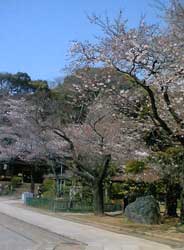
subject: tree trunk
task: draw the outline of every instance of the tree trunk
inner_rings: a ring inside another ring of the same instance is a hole
[[[56,194],[55,192],[56,198],[59,198],[59,179],[57,175],[55,175],[55,190]]]
[[[126,196],[128,195],[124,196],[123,201],[123,212],[125,212],[125,210],[129,203],[128,196]]]
[[[172,184],[168,184],[167,188],[166,199],[166,215],[170,217],[177,217],[177,198],[176,185]]]
[[[93,196],[94,208],[95,215],[103,215],[104,211],[104,199],[103,188],[103,184],[100,182],[94,184]]]
[[[31,170],[31,182],[30,189],[31,193],[33,193],[34,195],[35,191],[35,187],[34,176],[34,167],[32,167]]]

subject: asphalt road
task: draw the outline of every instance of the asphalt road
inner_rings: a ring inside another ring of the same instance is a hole
[[[56,234],[47,231],[40,228],[16,219],[0,213],[0,250],[54,250],[52,249],[59,250],[81,250],[82,246],[78,243],[67,239]]]

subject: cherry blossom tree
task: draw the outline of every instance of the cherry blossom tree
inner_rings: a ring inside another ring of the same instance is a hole
[[[171,5],[166,12],[169,22],[168,28],[164,30],[154,25],[147,24],[143,18],[137,28],[127,28],[127,21],[123,19],[122,12],[112,21],[107,17],[104,18],[96,15],[89,17],[90,22],[100,27],[103,34],[97,37],[96,43],[92,43],[88,41],[84,42],[77,41],[73,43],[70,50],[71,56],[71,63],[70,68],[75,71],[84,68],[102,66],[110,68],[115,70],[119,73],[124,75],[140,87],[146,94],[148,98],[146,105],[146,110],[147,116],[146,123],[151,121],[155,128],[161,131],[168,140],[170,146],[184,146],[184,115],[182,111],[183,102],[184,80],[184,58],[183,54],[184,40],[181,31],[183,20],[183,8],[182,1],[171,1]],[[184,192],[183,176],[180,183]],[[104,87],[108,86],[108,82],[103,83]],[[184,205],[183,198],[182,200],[182,208]],[[181,218],[183,216],[181,209]]]
[[[137,154],[137,149],[142,142],[140,137],[137,132],[137,127],[143,126],[137,121],[131,122],[127,116],[123,118],[119,116],[117,109],[121,108],[114,103],[113,82],[122,77],[113,70],[109,75],[109,69],[82,69],[73,76],[69,77],[64,81],[64,85],[53,90],[54,97],[47,101],[47,117],[45,121],[40,120],[39,122],[46,131],[53,131],[57,138],[64,142],[68,145],[68,150],[70,161],[66,162],[74,174],[80,176],[84,180],[86,184],[90,186],[93,193],[95,210],[96,214],[102,214],[104,209],[103,197],[104,193],[103,186],[106,178],[111,176],[112,170],[112,164],[118,165],[118,168],[122,170],[125,163]],[[137,101],[133,107],[127,105],[127,109],[125,113],[129,114],[130,110],[135,113],[134,108],[137,104]],[[69,95],[70,99],[65,95],[65,99],[63,99],[63,92],[61,92],[62,98],[54,91],[64,91]],[[123,87],[124,91],[128,88],[134,88],[128,80],[125,87]],[[110,86],[105,90],[103,82],[108,82]],[[75,111],[77,106],[79,111],[73,116],[72,106]],[[126,97],[124,101],[131,104]],[[122,88],[119,83],[119,88],[122,92]],[[142,95],[139,93],[140,100]],[[60,153],[63,154],[63,148]],[[44,98],[42,104],[46,100]],[[75,97],[72,100],[71,96]],[[68,104],[68,99],[71,102]]]
[[[25,166],[30,170],[31,184],[31,191],[34,192],[34,180],[35,172],[39,170],[43,173],[47,172],[49,168],[52,169],[50,157],[51,155],[55,155],[55,158],[62,158],[61,152],[63,151],[64,147],[64,143],[60,141],[49,131],[46,133],[42,131],[42,129],[38,123],[37,118],[39,117],[40,113],[43,108],[38,105],[38,101],[36,103],[33,95],[11,95],[3,94],[0,98],[1,109],[0,114],[0,164],[3,168],[3,164],[7,164],[12,173],[14,172],[14,166],[18,164]],[[40,100],[43,94],[36,93],[38,100]]]

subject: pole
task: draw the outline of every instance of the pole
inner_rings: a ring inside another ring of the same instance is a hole
[[[61,162],[60,175],[60,188],[59,186],[60,192],[59,190],[60,194],[61,196],[62,188],[62,182],[63,170],[63,166]]]

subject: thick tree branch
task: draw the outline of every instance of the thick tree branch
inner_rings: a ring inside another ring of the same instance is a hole
[[[183,128],[182,120],[179,116],[175,111],[173,107],[172,106],[169,96],[168,91],[168,87],[165,87],[163,90],[163,94],[164,100],[167,106],[168,110],[178,125],[180,125],[181,128]]]
[[[67,142],[68,142],[70,149],[72,153],[73,158],[75,167],[74,172],[75,172],[82,177],[86,178],[91,181],[92,181],[94,180],[94,176],[81,164],[78,158],[77,154],[75,150],[74,144],[71,140],[66,134],[65,132],[59,129],[54,129],[54,133],[61,137],[63,139]]]
[[[94,122],[94,124],[89,123],[90,126],[93,130],[99,137],[100,138],[100,142],[99,145],[102,150],[103,150],[104,144],[104,136],[99,132],[97,128],[97,124],[104,119],[105,115],[104,115],[100,117]]]
[[[156,102],[154,94],[150,87],[138,80],[138,82],[136,79],[136,83],[144,88],[147,92],[149,96],[151,104],[152,112],[153,112],[153,116],[157,121],[162,128],[170,135],[174,134],[173,133],[172,130],[171,130],[163,119],[159,116],[156,104]]]
[[[68,142],[69,146],[73,156],[74,160],[77,160],[77,155],[75,151],[74,145],[70,138],[69,138],[63,130],[57,129],[52,130],[54,131],[54,133],[63,139],[67,142]]]
[[[84,178],[91,182],[92,181],[94,181],[95,177],[87,170],[86,169],[81,163],[77,162],[75,162],[75,169],[72,170],[74,170],[74,174],[75,173],[83,178]]]
[[[146,82],[144,81],[139,80],[135,75],[132,75],[124,71],[123,71],[116,67],[116,70],[120,72],[120,73],[127,74],[132,78],[133,78],[137,85],[141,86],[147,93],[149,97],[151,105],[152,113],[153,113],[153,117],[159,124],[169,135],[173,135],[173,131],[172,131],[164,120],[159,116],[158,111],[154,94],[151,88],[147,85],[146,86]]]

